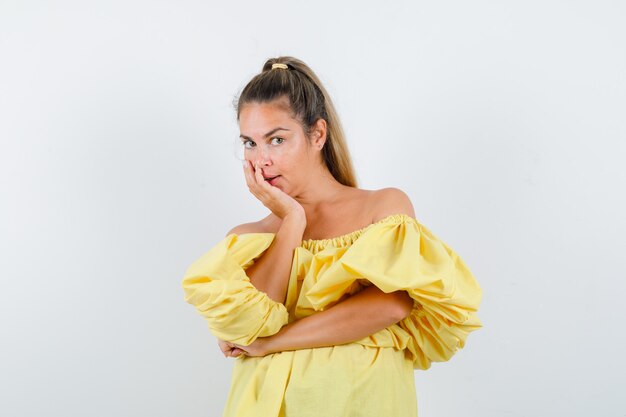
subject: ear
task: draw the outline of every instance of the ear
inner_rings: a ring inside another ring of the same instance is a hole
[[[318,149],[322,149],[326,141],[327,135],[327,124],[325,120],[320,117],[316,122],[311,132],[312,136],[312,146]]]

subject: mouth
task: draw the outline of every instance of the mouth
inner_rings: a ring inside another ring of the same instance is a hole
[[[280,176],[279,174],[278,176],[270,177],[266,178],[265,181],[272,186],[277,186],[277,178],[281,177]]]

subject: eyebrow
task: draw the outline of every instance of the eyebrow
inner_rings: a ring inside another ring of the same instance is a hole
[[[265,134],[264,137],[267,137],[271,135],[280,130],[290,131],[290,129],[282,128],[283,127],[278,127],[276,128],[275,128]],[[240,138],[241,138],[254,141],[253,140],[253,139],[249,137],[242,134],[240,134]]]

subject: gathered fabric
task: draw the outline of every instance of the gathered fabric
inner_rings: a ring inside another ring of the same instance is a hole
[[[230,234],[198,259],[188,268],[182,281],[185,298],[206,320],[210,331],[218,338],[246,346],[258,338],[275,334],[286,324],[327,309],[367,286],[374,285],[386,293],[403,290],[413,299],[413,309],[407,318],[364,338],[344,345],[280,352],[260,357],[241,356],[235,359],[231,386],[223,416],[373,416],[389,415],[417,417],[417,404],[413,373],[415,369],[427,370],[433,362],[447,361],[464,346],[468,335],[482,326],[477,314],[482,295],[481,288],[465,263],[455,252],[416,219],[405,214],[392,214],[359,230],[331,239],[305,240],[295,249],[285,304],[278,303],[254,287],[245,272],[268,248],[275,237],[274,233]]]

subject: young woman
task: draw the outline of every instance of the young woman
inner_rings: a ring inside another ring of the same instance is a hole
[[[240,131],[244,175],[250,192],[271,212],[263,219],[235,227],[218,243],[189,267],[182,281],[186,299],[206,319],[224,355],[235,358],[232,383],[223,416],[243,417],[362,416],[418,416],[413,369],[428,369],[433,361],[446,361],[463,346],[469,333],[483,326],[476,314],[482,295],[480,287],[460,257],[415,218],[414,208],[407,194],[394,187],[370,191],[358,188],[343,131],[330,97],[312,70],[299,59],[287,56],[269,60],[241,92],[236,107]]]

